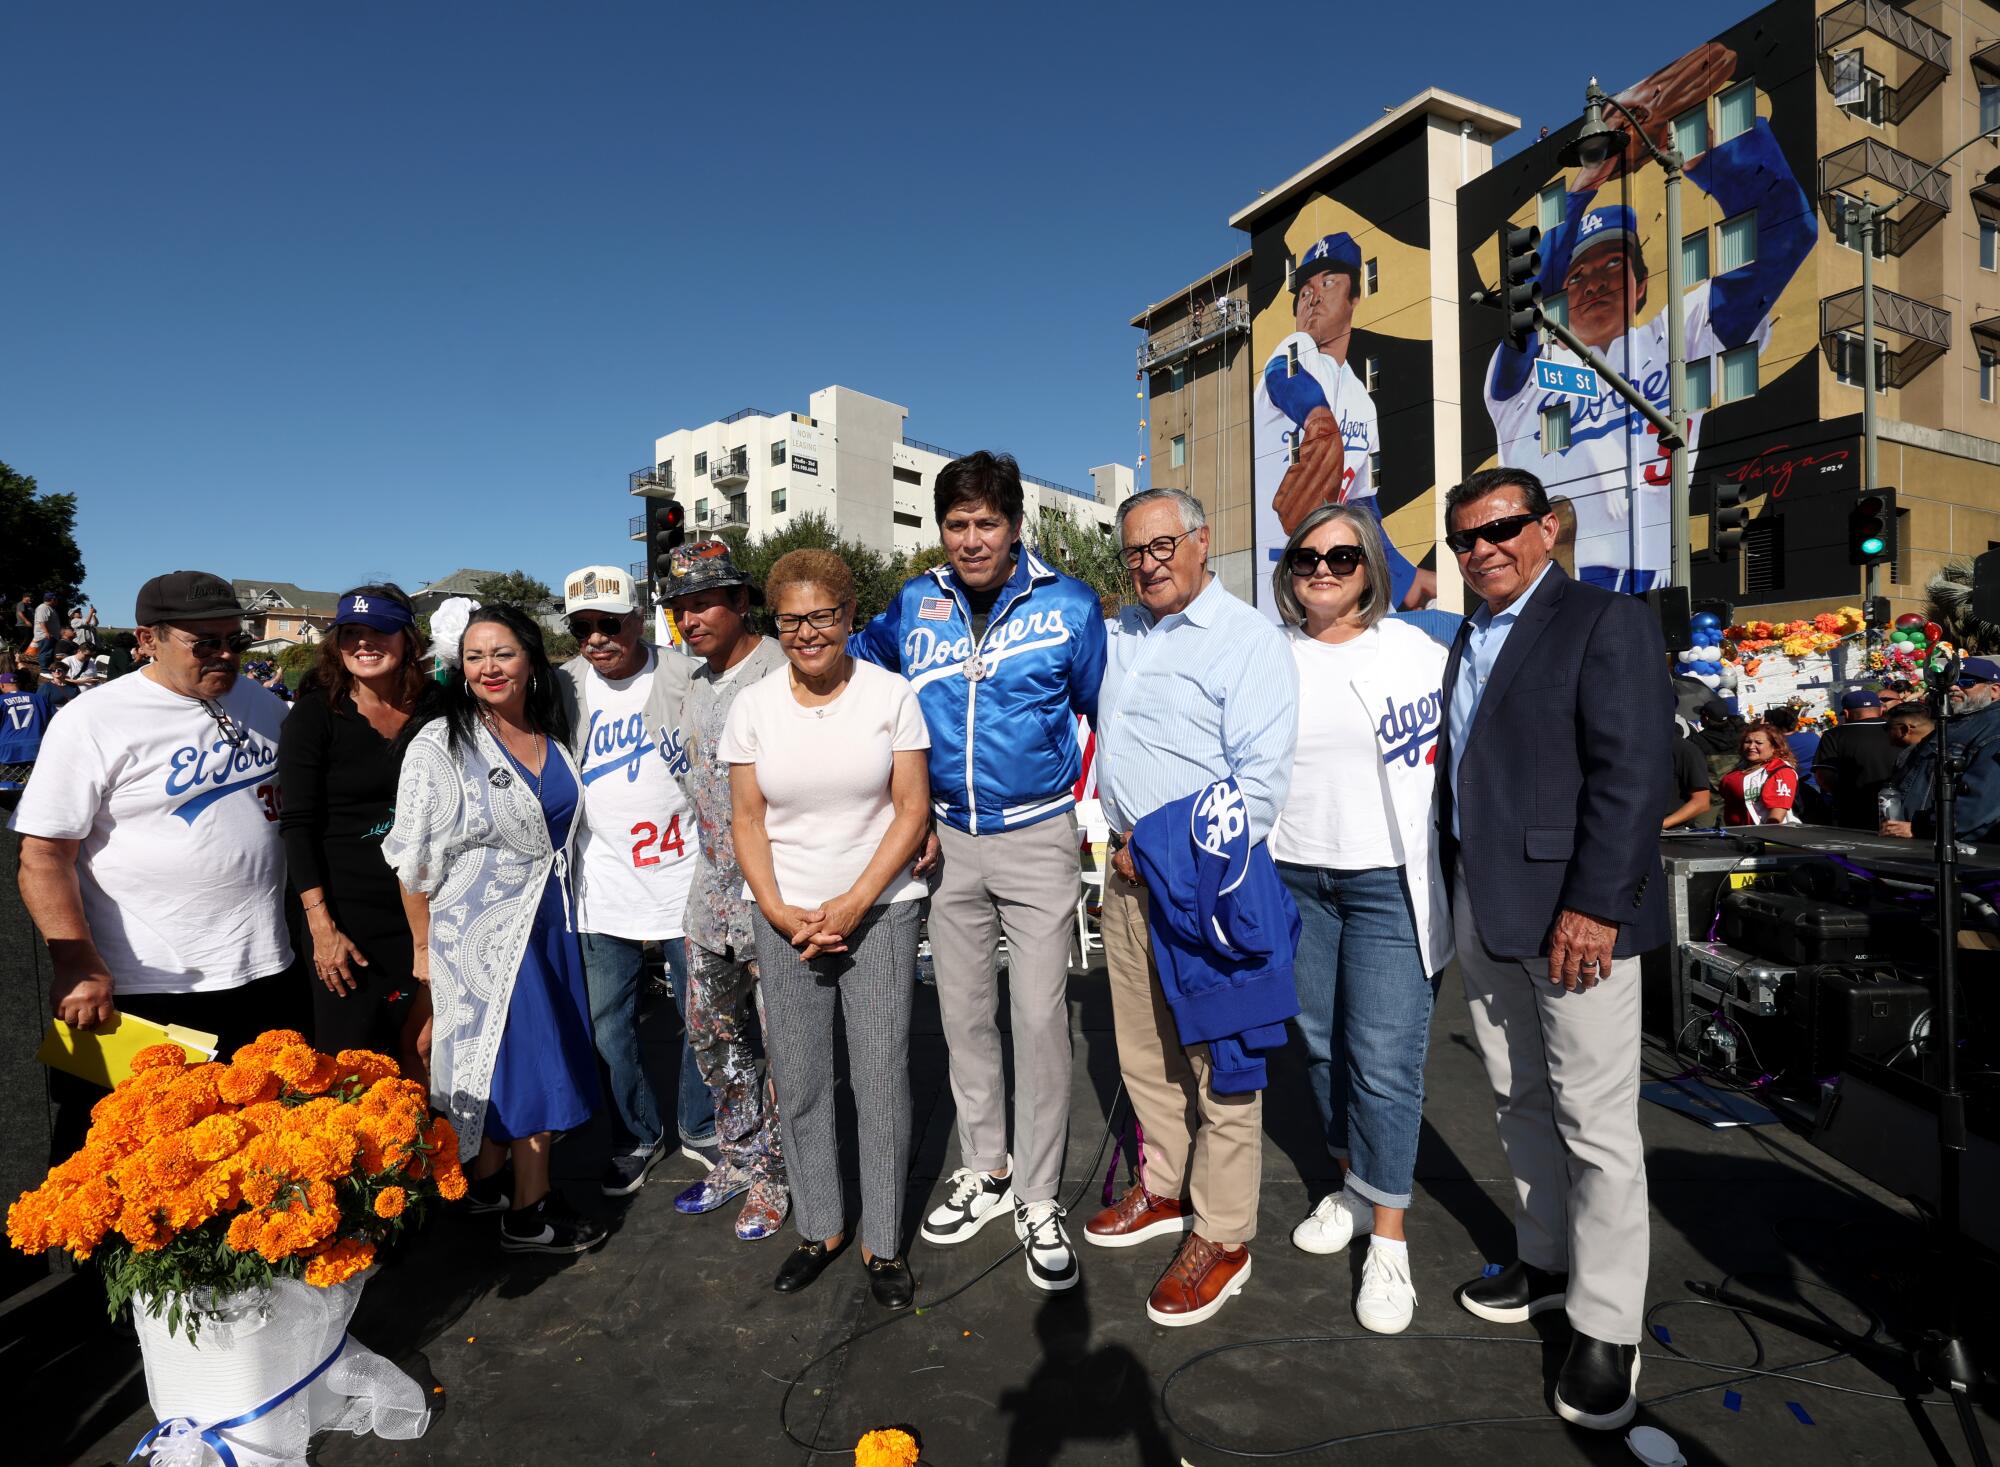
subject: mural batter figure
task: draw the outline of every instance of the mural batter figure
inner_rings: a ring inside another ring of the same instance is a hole
[[[1650,424],[1606,386],[1594,402],[1545,392],[1534,384],[1533,363],[1544,347],[1536,338],[1523,353],[1501,343],[1486,374],[1485,396],[1503,466],[1528,469],[1569,500],[1575,519],[1575,564],[1578,578],[1607,589],[1639,594],[1666,582],[1670,564],[1670,459]],[[1690,364],[1754,342],[1762,356],[1780,295],[1811,251],[1818,231],[1811,204],[1796,181],[1767,121],[1756,117],[1749,128],[1687,161],[1686,179],[1711,198],[1724,221],[1755,211],[1755,241],[1751,260],[1688,287],[1681,302]],[[1543,236],[1541,283],[1545,294],[1566,293],[1569,328],[1665,413],[1668,403],[1668,323],[1663,306],[1648,317],[1649,279],[1634,211],[1623,204],[1595,205],[1597,190],[1648,161],[1643,142],[1633,137],[1621,152],[1578,174],[1568,194],[1563,222]],[[1707,102],[1735,73],[1735,53],[1711,42],[1679,59],[1619,96],[1661,148],[1670,147],[1672,119]],[[1549,453],[1541,443],[1545,411],[1554,406],[1568,410],[1568,447]],[[1689,463],[1693,464],[1704,414],[1689,411]],[[1554,344],[1549,360],[1577,364],[1568,348]],[[1719,361],[1710,367],[1712,397],[1721,389]],[[1615,109],[1607,109],[1608,121],[1625,123]]]
[[[1255,538],[1263,571],[1275,560],[1292,531],[1314,507],[1328,503],[1354,503],[1381,517],[1371,465],[1382,447],[1376,407],[1349,361],[1355,305],[1360,293],[1361,251],[1349,233],[1323,236],[1295,265],[1292,282],[1295,331],[1278,344],[1255,388],[1254,418],[1256,522]],[[1416,567],[1390,544],[1391,600],[1398,607],[1420,606],[1435,598],[1436,573]]]

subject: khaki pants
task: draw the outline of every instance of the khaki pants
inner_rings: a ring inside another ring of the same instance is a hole
[[[1261,1092],[1219,1096],[1211,1090],[1209,1053],[1205,1043],[1183,1049],[1152,958],[1146,920],[1146,891],[1107,872],[1102,925],[1118,1055],[1124,1084],[1145,1135],[1145,1184],[1152,1194],[1191,1201],[1199,1235],[1225,1248],[1247,1243],[1256,1233],[1262,1164]]]

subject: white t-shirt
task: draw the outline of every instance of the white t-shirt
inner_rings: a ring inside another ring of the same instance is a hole
[[[1392,833],[1392,818],[1375,723],[1351,683],[1379,654],[1378,633],[1374,627],[1344,644],[1323,644],[1292,626],[1285,633],[1299,672],[1299,729],[1288,796],[1267,842],[1273,860],[1331,870],[1365,870],[1399,865]]]
[[[283,971],[293,962],[282,907],[286,868],[278,825],[277,739],[287,707],[266,690],[241,676],[216,706],[179,695],[141,674],[119,678],[68,705],[49,726],[31,779],[10,824],[19,834],[81,841],[77,867],[84,914],[119,995],[225,990]],[[208,711],[218,705],[228,728]]]
[[[793,694],[789,670],[779,670],[740,691],[732,705],[717,752],[727,764],[755,764],[759,789],[767,803],[766,824],[780,896],[788,904],[811,909],[848,891],[866,868],[894,820],[890,789],[894,752],[929,749],[930,737],[915,695],[905,677],[856,659],[848,685],[832,703],[814,709],[800,705]],[[875,905],[923,897],[927,887],[906,868],[888,883]]]
[[[647,666],[627,679],[611,680],[590,668],[583,678],[581,692],[585,727],[579,763],[582,773],[585,820],[581,835],[576,898],[578,930],[636,940],[677,938],[683,935],[683,916],[693,872],[696,837],[686,799],[669,770],[666,751],[648,736],[643,715],[654,681],[658,655],[649,648]]]

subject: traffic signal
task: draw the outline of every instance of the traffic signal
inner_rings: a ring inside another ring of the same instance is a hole
[[[668,578],[668,554],[685,541],[685,509],[676,499],[647,499],[646,530],[647,562],[650,576],[657,586]]]
[[[1864,623],[1867,628],[1879,630],[1888,629],[1892,622],[1892,613],[1889,597],[1878,596],[1869,599],[1864,606]]]
[[[1742,502],[1744,492],[1741,483],[1718,479],[1713,485],[1712,498],[1710,544],[1716,559],[1721,562],[1733,559],[1739,552],[1749,517],[1749,510]]]
[[[1506,314],[1506,340],[1514,350],[1525,352],[1530,338],[1541,323],[1541,258],[1537,247],[1542,233],[1537,226],[1506,227],[1501,230],[1501,270],[1500,287],[1501,305]]]
[[[1892,488],[1868,491],[1859,496],[1848,515],[1848,557],[1850,564],[1870,566],[1893,560],[1895,555],[1896,513],[1896,491]]]

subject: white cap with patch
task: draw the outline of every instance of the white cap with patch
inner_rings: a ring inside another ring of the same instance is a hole
[[[629,613],[636,608],[633,582],[625,571],[609,566],[588,566],[572,572],[565,579],[565,615],[573,615],[580,611],[594,610],[617,614]]]

